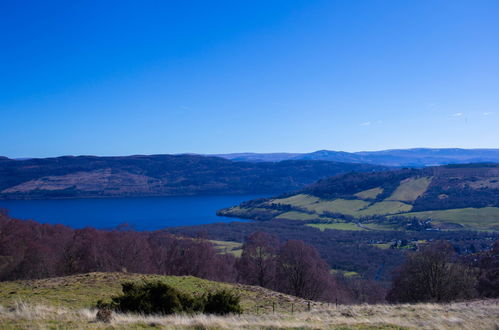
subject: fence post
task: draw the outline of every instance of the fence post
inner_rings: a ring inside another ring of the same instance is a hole
[[[309,300],[308,302],[308,309],[309,313],[311,309],[311,305]]]
[[[275,313],[275,303],[273,300],[272,305],[272,309],[274,315]]]
[[[294,311],[294,303],[292,303],[291,306],[291,312],[293,315]]]

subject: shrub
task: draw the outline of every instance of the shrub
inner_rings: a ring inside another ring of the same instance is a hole
[[[240,306],[240,297],[228,290],[220,290],[198,297],[193,297],[174,288],[162,282],[157,281],[155,282],[144,282],[140,283],[128,282],[122,284],[123,295],[113,297],[111,302],[107,303],[100,301],[96,304],[99,310],[113,310],[126,313],[127,312],[146,314],[164,314],[204,312],[210,314],[218,314],[239,313],[243,312]]]
[[[169,314],[185,312],[192,312],[201,311],[203,306],[202,302],[197,299],[174,288],[164,283],[159,282],[152,282],[138,283],[128,282],[122,284],[123,295],[112,298],[111,307],[121,312],[130,312],[148,314]]]
[[[230,291],[226,290],[220,290],[213,293],[206,295],[204,299],[204,312],[210,314],[221,314],[219,315],[234,313],[238,314],[242,313],[242,309],[240,305],[240,297],[236,294]]]

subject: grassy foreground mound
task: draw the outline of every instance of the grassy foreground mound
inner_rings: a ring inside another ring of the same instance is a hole
[[[303,299],[283,294],[259,287],[239,284],[216,282],[189,276],[172,276],[118,273],[89,273],[84,274],[36,280],[29,280],[0,282],[0,305],[7,308],[15,307],[20,302],[32,305],[41,305],[61,307],[73,309],[88,308],[93,308],[99,300],[110,301],[111,297],[122,294],[122,282],[159,281],[165,283],[183,292],[193,295],[198,295],[222,289],[226,289],[232,291],[241,297],[241,305],[245,314],[271,312],[273,305],[276,312],[305,311],[308,307],[308,302]],[[314,301],[311,306],[318,305]]]
[[[308,301],[257,287],[213,282],[192,277],[186,277],[108,273],[91,273],[87,274],[40,280],[4,282],[0,283],[0,327],[10,329],[82,328],[89,329],[105,328],[109,329],[148,328],[189,329],[286,329],[292,328],[309,329],[449,329],[457,328],[478,329],[496,329],[499,325],[499,300],[476,301],[450,304],[361,305],[341,305],[337,306],[313,302],[308,311]],[[234,290],[240,294],[245,313],[241,315],[220,316],[196,315],[148,316],[126,314],[115,314],[111,323],[106,324],[95,321],[96,310],[92,308],[98,299],[107,299],[119,293],[122,281],[156,280],[163,281],[185,292],[198,293],[223,288]],[[276,308],[272,312],[272,301]]]

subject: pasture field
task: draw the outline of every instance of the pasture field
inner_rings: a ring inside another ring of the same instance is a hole
[[[443,226],[447,223],[453,223],[458,224],[467,229],[476,230],[499,230],[499,208],[493,207],[487,207],[483,208],[468,208],[430,211],[415,212],[403,214],[404,216],[425,219],[431,218],[434,224]]]
[[[357,199],[350,200],[344,199],[336,199],[332,200],[321,200],[313,204],[303,206],[308,210],[312,211],[316,213],[321,214],[324,212],[338,213],[355,216],[361,210],[369,206],[369,202]]]
[[[220,253],[226,254],[231,254],[235,256],[236,257],[240,257],[242,253],[242,246],[243,244],[239,242],[227,241],[210,240],[210,242],[214,244],[215,249]]]
[[[276,219],[298,220],[300,221],[313,220],[319,220],[320,216],[316,214],[310,214],[302,212],[296,211],[291,211],[283,213],[276,217]]]
[[[378,187],[376,188],[368,189],[355,194],[353,195],[359,198],[367,200],[371,200],[376,199],[377,196],[383,192],[383,188]]]
[[[320,198],[313,196],[305,194],[298,194],[290,197],[278,199],[274,199],[268,202],[267,203],[267,204],[271,204],[273,203],[278,204],[289,205],[297,207],[301,207],[312,204],[319,201],[321,199]]]
[[[325,229],[341,230],[345,230],[362,231],[367,230],[363,228],[358,226],[354,223],[350,222],[339,222],[337,223],[319,223],[307,224],[307,227],[308,226],[320,229],[322,231],[327,230]]]
[[[418,197],[424,194],[428,188],[431,182],[431,177],[423,177],[421,178],[410,178],[402,181],[390,197],[385,200],[389,200],[411,202],[415,201]]]
[[[363,210],[360,210],[354,215],[359,216],[382,215],[395,214],[407,212],[412,209],[412,205],[407,204],[399,201],[383,201],[374,204]]]

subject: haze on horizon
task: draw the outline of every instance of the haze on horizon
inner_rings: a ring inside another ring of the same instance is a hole
[[[205,1],[166,2],[152,1],[88,1],[80,3],[56,0],[39,2],[1,2],[0,8],[0,82],[0,155],[13,158],[70,155],[115,155],[181,153],[213,154],[239,152],[309,152],[322,149],[348,151],[357,151],[423,147],[452,148],[499,148],[499,19],[499,2],[492,0],[466,1],[367,1]]]

